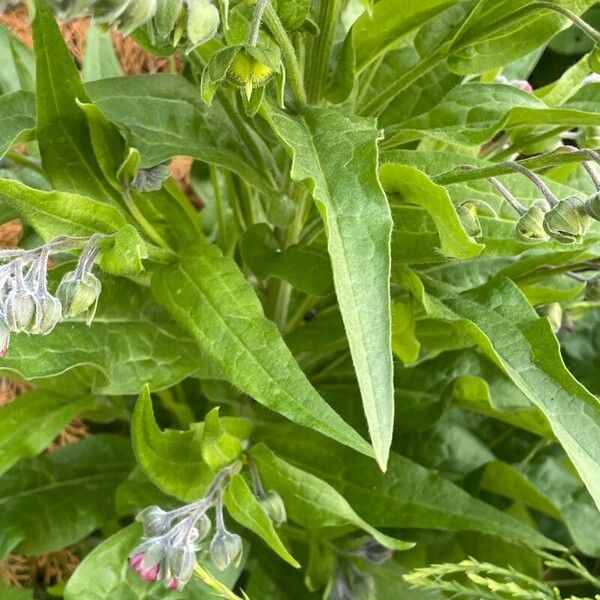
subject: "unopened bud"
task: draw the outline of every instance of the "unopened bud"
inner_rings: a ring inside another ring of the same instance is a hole
[[[358,550],[357,554],[370,562],[376,564],[382,564],[393,556],[394,552],[390,549],[373,539],[371,539],[363,544]]]
[[[585,205],[585,209],[588,215],[594,219],[600,221],[600,192],[596,192],[586,200]]]
[[[8,350],[10,339],[10,332],[3,315],[0,315],[0,358],[3,358],[6,354]]]
[[[189,52],[198,46],[203,44],[215,36],[218,30],[220,22],[220,15],[218,9],[208,0],[187,0],[188,9],[187,26],[186,30],[188,43],[187,52]]]
[[[10,331],[17,333],[22,332],[29,333],[35,322],[35,313],[36,305],[33,294],[24,288],[17,288],[8,293],[4,310],[5,311],[6,323]]]
[[[579,196],[572,196],[560,202],[545,215],[543,224],[546,232],[553,238],[560,242],[567,243],[572,243],[579,242],[591,225],[591,218],[587,213],[585,207],[585,202]]]
[[[168,556],[168,562],[171,575],[176,579],[178,588],[186,584],[192,576],[196,562],[196,557],[194,549],[189,544],[182,544],[171,547],[169,551]]]
[[[31,333],[45,335],[50,333],[61,319],[62,315],[62,307],[60,301],[48,293],[46,293],[35,299],[36,307],[35,323],[31,330]]]
[[[376,588],[374,579],[370,574],[356,568],[352,568],[348,576],[348,585],[352,595],[351,597],[356,600],[375,600],[375,594]]]
[[[138,28],[143,25],[152,18],[156,10],[156,0],[130,0],[125,10],[112,25],[116,26],[119,32],[125,35],[129,35]]]
[[[141,522],[144,530],[144,535],[148,537],[152,537],[161,535],[166,532],[170,526],[172,519],[168,513],[157,506],[151,506],[146,508],[136,515],[136,520]]]
[[[543,307],[540,311],[543,315],[547,317],[550,323],[552,329],[555,334],[559,332],[562,326],[563,320],[563,313],[561,305],[557,302],[554,302]]]
[[[472,201],[466,201],[456,208],[457,213],[464,228],[468,235],[472,237],[481,236],[482,230],[477,211],[477,204]]]
[[[88,272],[80,276],[75,270],[64,275],[57,289],[57,295],[62,305],[64,318],[69,318],[77,316],[93,308],[97,302],[101,292],[101,283],[93,273]]]
[[[594,73],[600,73],[600,44],[596,44],[594,48],[589,55],[588,62],[589,66]]]
[[[517,223],[515,230],[515,237],[522,242],[531,243],[547,241],[549,237],[544,228],[544,218],[546,213],[550,210],[550,206],[546,200],[538,200],[523,214]]]
[[[131,185],[140,192],[148,192],[160,190],[164,181],[170,177],[170,167],[168,162],[166,163],[162,163],[147,169],[140,169],[137,173]]]
[[[239,535],[223,530],[216,533],[211,542],[210,547],[210,555],[213,562],[218,569],[222,571],[232,564],[237,562],[241,557],[243,547],[241,539]]]
[[[193,541],[198,542],[198,543],[205,539],[210,532],[212,527],[212,524],[208,516],[205,514],[200,517],[196,523],[195,528],[196,534]]]
[[[275,526],[278,527],[287,521],[287,517],[285,505],[280,495],[275,490],[269,490],[259,502]]]

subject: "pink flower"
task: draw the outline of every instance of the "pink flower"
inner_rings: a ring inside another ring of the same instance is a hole
[[[156,581],[159,577],[160,568],[158,563],[148,566],[145,563],[146,554],[143,552],[136,552],[128,557],[128,565],[139,574],[141,578],[147,581]]]
[[[173,590],[178,589],[179,585],[178,581],[175,577],[171,577],[166,585],[167,589]]]

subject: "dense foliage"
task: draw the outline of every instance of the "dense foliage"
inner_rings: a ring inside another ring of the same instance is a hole
[[[593,0],[31,0],[33,52],[7,29],[0,29],[0,224],[19,218],[25,231],[19,247],[0,249],[0,349],[3,386],[18,384],[21,393],[0,409],[0,598],[62,597],[69,600],[160,598],[299,599],[360,600],[470,598],[600,598],[600,584],[600,274],[600,37]],[[170,72],[124,77],[110,41],[113,28],[171,64]],[[93,17],[83,58],[75,64],[55,17]],[[169,162],[180,155],[194,158],[186,194],[170,175]],[[0,0],[0,12],[14,3]]]

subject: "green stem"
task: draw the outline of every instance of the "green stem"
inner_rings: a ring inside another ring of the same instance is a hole
[[[298,110],[303,111],[307,105],[307,98],[303,83],[300,67],[292,44],[289,37],[274,8],[270,4],[265,8],[264,19],[266,24],[281,50],[287,74],[287,79],[290,85]]]
[[[590,37],[595,44],[600,44],[600,33],[577,15],[570,10],[563,6],[546,1],[539,1],[522,8],[520,12],[525,12],[524,8],[533,9],[537,7],[555,11],[565,16],[569,19],[583,32]]]
[[[323,97],[327,79],[330,60],[334,43],[336,30],[339,22],[343,4],[343,0],[321,0],[318,22],[320,29],[320,35],[316,36],[311,48],[307,87],[309,102],[318,103]]]
[[[435,183],[439,185],[446,185],[487,178],[502,175],[514,173],[514,166],[507,162],[495,164],[481,168],[474,168],[470,166],[460,166],[432,178]],[[520,165],[531,170],[537,170],[555,166],[574,163],[578,163],[588,159],[585,150],[571,152],[559,149],[554,152],[519,161]]]
[[[164,250],[171,251],[170,247],[163,239],[145,217],[134,202],[129,189],[125,188],[122,192],[122,196],[127,207],[131,214],[138,223],[149,238],[161,248]]]
[[[256,47],[257,43],[264,12],[270,0],[257,0],[251,24],[250,31],[248,38],[248,44],[252,47]]]
[[[285,334],[287,335],[299,326],[308,311],[313,308],[318,300],[316,296],[309,295],[301,302],[296,311],[288,321],[285,328]]]
[[[217,243],[224,252],[225,250],[225,240],[226,232],[225,215],[223,207],[223,197],[216,167],[209,165],[209,173],[214,195],[218,229],[217,234]]]
[[[431,54],[423,59],[413,67],[404,73],[395,81],[377,96],[369,101],[360,111],[361,114],[368,115],[379,115],[396,97],[413,83],[434,67],[444,57],[450,46],[449,41],[438,48]]]
[[[5,153],[5,157],[12,162],[20,165],[35,171],[43,175],[45,174],[42,166],[39,162],[34,159],[13,151],[8,151]]]
[[[517,142],[512,144],[507,148],[499,152],[489,159],[494,161],[501,160],[508,158],[519,151],[520,149],[529,145],[543,141],[554,137],[565,131],[566,127],[557,127],[543,133],[529,136],[525,138],[521,139]]]

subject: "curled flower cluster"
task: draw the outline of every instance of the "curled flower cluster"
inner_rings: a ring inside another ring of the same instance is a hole
[[[68,238],[59,238],[42,247],[30,251],[14,249],[0,251],[0,261],[11,260],[0,267],[0,356],[4,356],[9,348],[10,333],[25,333],[29,335],[48,335],[62,319],[76,316],[88,312],[88,325],[94,315],[96,306],[101,290],[101,283],[92,273],[93,264],[98,252],[97,237],[92,237],[83,250],[75,270],[64,275],[54,296],[49,292],[47,283],[48,263],[51,253],[67,249],[73,244]]]
[[[148,507],[139,513],[135,518],[143,524],[144,534],[140,544],[129,554],[128,565],[147,581],[162,581],[168,589],[180,589],[185,586],[192,576],[196,562],[196,552],[207,551],[213,564],[221,571],[233,564],[238,564],[241,559],[243,551],[242,541],[240,536],[227,530],[224,523],[223,506],[223,495],[230,479],[241,470],[242,465],[240,461],[236,461],[218,472],[205,494],[200,500],[170,511],[165,511],[157,506]],[[281,499],[276,492],[271,491],[259,499],[268,514],[276,524],[281,524],[285,519],[285,508]],[[213,528],[207,512],[214,507],[215,525],[214,532],[208,543],[209,535]]]

